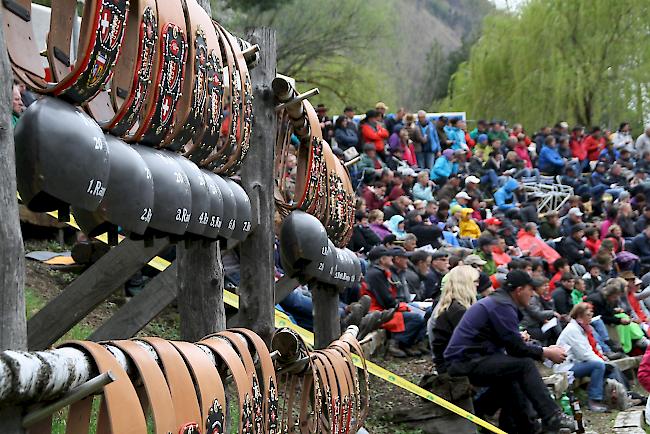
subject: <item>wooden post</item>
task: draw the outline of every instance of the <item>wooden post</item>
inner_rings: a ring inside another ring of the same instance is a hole
[[[332,285],[320,283],[311,284],[313,309],[315,348],[320,349],[325,348],[341,335],[339,308],[339,292],[337,287]]]
[[[15,175],[16,171],[12,121],[12,109],[13,77],[8,58],[4,33],[0,31],[0,349],[27,350],[26,316],[24,290],[25,267],[23,242],[21,233],[16,195],[17,188]],[[23,433],[20,408],[6,407],[0,409],[0,432],[8,434]]]
[[[195,242],[186,247],[182,242],[177,245],[177,266],[178,306],[180,317],[180,331],[182,339],[188,341],[196,341],[208,334],[220,331],[225,328],[225,308],[223,304],[223,270],[218,242],[205,243],[201,242]],[[210,0],[199,0],[199,4],[211,15]]]
[[[28,342],[30,350],[39,350],[44,349],[53,344],[96,307],[113,293],[163,249],[168,245],[168,239],[155,239],[153,246],[145,247],[142,241],[125,240],[113,248],[88,269],[38,312],[28,322]]]
[[[275,102],[271,87],[271,83],[276,73],[276,35],[274,30],[267,28],[253,30],[249,37],[250,42],[260,46],[260,62],[251,72],[254,96],[253,112],[254,118],[251,144],[248,155],[242,166],[241,174],[243,187],[249,196],[258,225],[240,247],[240,276],[238,325],[252,329],[269,344],[274,331],[274,216],[275,210],[273,194],[274,184],[273,174],[274,154],[276,132]]]

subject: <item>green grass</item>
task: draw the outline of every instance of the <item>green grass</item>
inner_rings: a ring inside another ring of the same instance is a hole
[[[30,318],[46,304],[46,300],[34,289],[26,286],[25,291],[26,313],[28,319]],[[71,340],[85,340],[93,332],[92,328],[79,322],[60,339],[54,344],[56,345],[64,341]]]

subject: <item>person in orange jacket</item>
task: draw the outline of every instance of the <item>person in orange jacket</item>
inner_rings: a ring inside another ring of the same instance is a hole
[[[370,110],[366,113],[366,117],[361,121],[361,132],[363,143],[371,143],[375,145],[375,148],[378,154],[383,155],[385,148],[385,141],[389,138],[389,133],[383,125],[379,121],[379,113],[375,110]]]

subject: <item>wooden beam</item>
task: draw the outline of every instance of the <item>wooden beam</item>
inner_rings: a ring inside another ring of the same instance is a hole
[[[274,287],[274,299],[276,304],[281,302],[285,298],[297,287],[301,284],[295,279],[291,278],[287,276],[283,276],[275,282]],[[227,325],[228,329],[229,328],[235,327],[240,324],[239,311],[231,316],[233,317],[228,318]]]
[[[341,335],[339,308],[339,292],[337,286],[321,283],[316,283],[311,286],[312,292],[313,312],[314,328],[315,348],[320,349],[325,348]]]
[[[147,283],[143,290],[124,305],[112,316],[99,327],[88,339],[94,341],[100,341],[112,339],[127,339],[133,337],[161,312],[177,297],[178,289],[176,282],[177,267],[175,262]]]
[[[249,236],[240,246],[240,273],[238,325],[252,329],[269,344],[275,329],[274,324],[274,274],[275,270],[274,251],[274,220],[275,208],[273,194],[274,152],[277,125],[275,111],[275,102],[271,84],[276,74],[276,32],[269,28],[254,29],[248,36],[251,43],[260,45],[260,62],[251,73],[254,98],[253,109],[254,121],[249,153],[242,166],[241,175],[243,187],[249,196],[256,215],[253,219],[258,221],[258,225]]]
[[[75,280],[29,320],[27,325],[28,337],[28,346],[30,350],[39,350],[47,348],[60,338],[89,313],[149,262],[152,258],[161,252],[170,243],[167,238],[155,239],[152,247],[145,247],[142,241],[125,240],[112,249]]]

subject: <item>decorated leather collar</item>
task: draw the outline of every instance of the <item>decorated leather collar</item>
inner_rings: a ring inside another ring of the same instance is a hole
[[[32,19],[31,0],[1,0],[0,5],[9,55],[13,71],[18,78],[37,92],[52,94],[77,104],[83,103],[91,99],[100,91],[110,78],[112,68],[120,53],[127,22],[127,9],[129,4],[128,0],[108,0],[88,1],[84,3],[79,40],[79,48],[74,62],[70,51],[73,22],[76,17],[77,0],[58,0],[52,3],[50,27],[47,42],[47,56],[51,78],[46,76],[38,50],[31,20]]]

